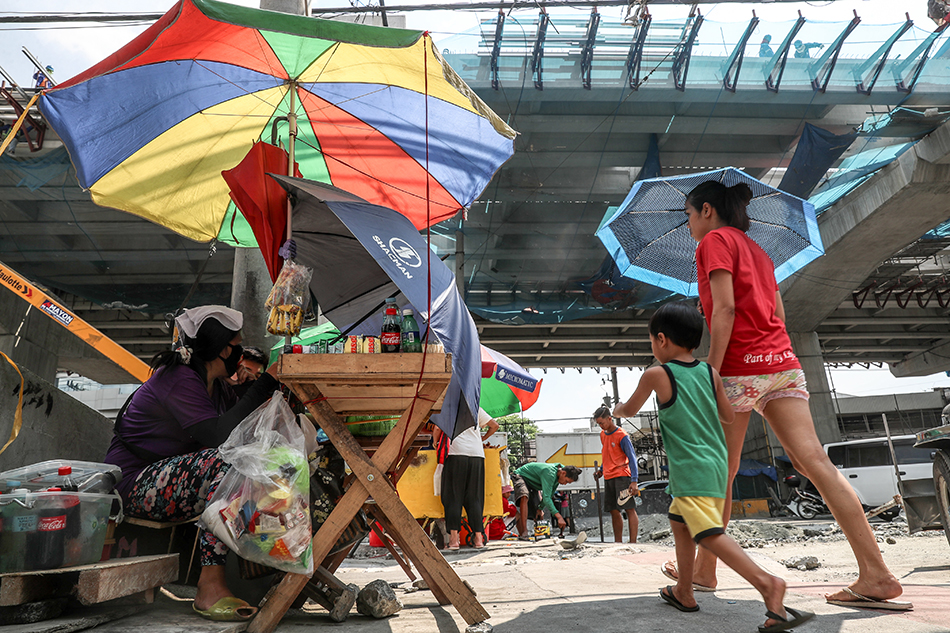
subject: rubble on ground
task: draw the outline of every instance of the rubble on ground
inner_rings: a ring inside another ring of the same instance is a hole
[[[394,614],[402,609],[403,605],[387,582],[383,580],[374,580],[368,584],[359,592],[356,602],[358,613],[378,619],[385,618]]]

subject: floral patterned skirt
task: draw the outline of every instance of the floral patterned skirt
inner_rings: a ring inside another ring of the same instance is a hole
[[[219,457],[217,449],[213,448],[173,457],[152,464],[144,469],[136,479],[126,501],[125,512],[131,516],[165,522],[184,521],[199,516],[230,466]],[[224,565],[227,557],[228,548],[210,532],[202,531],[199,545],[201,566]]]

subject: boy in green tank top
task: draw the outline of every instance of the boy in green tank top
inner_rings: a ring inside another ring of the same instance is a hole
[[[650,320],[649,329],[653,355],[662,364],[645,370],[634,393],[627,402],[617,405],[613,412],[613,417],[630,417],[637,413],[652,393],[656,394],[661,434],[669,463],[669,492],[673,499],[668,513],[680,568],[677,583],[660,589],[660,598],[681,611],[699,611],[693,592],[692,578],[696,544],[706,548],[755,587],[763,597],[767,609],[766,624],[757,627],[760,633],[786,631],[812,618],[813,614],[783,606],[786,582],[758,567],[725,531],[722,519],[728,474],[727,451],[722,423],[732,423],[734,416],[718,372],[709,365],[694,358],[691,352],[700,345],[703,329],[703,318],[694,306],[684,303],[671,303],[661,306]]]

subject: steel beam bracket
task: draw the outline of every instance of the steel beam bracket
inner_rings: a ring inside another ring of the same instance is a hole
[[[645,42],[652,21],[652,17],[648,11],[646,5],[643,5],[643,10],[640,16],[640,20],[634,35],[628,55],[626,67],[629,85],[632,90],[637,91],[640,84],[639,78]]]
[[[704,18],[694,4],[694,11],[691,11],[689,21],[686,23],[693,22],[687,34],[684,29],[685,38],[681,40],[674,52],[671,73],[673,77],[675,88],[679,91],[685,91],[685,86],[692,49]]]
[[[764,71],[766,88],[771,92],[778,92],[787,61],[787,59],[793,39],[800,30],[806,21],[799,10],[799,17],[787,35],[780,47],[772,57]]]
[[[539,17],[538,28],[531,60],[531,67],[535,88],[539,90],[543,90],[543,79],[542,75],[543,67],[543,51],[547,28],[550,22],[550,19],[543,7]]]
[[[847,38],[861,22],[860,18],[854,10],[854,16],[851,21],[839,35],[824,54],[809,67],[809,73],[812,79],[811,83],[813,90],[824,93],[826,90],[842,47]]]
[[[909,18],[909,14],[905,14],[906,20],[892,36],[886,41],[858,68],[851,72],[856,82],[856,91],[861,94],[870,95],[877,80],[887,60],[891,49],[898,39],[904,35],[913,25],[913,21]]]
[[[591,90],[591,74],[594,48],[596,43],[597,32],[601,18],[595,5],[591,10],[585,42],[581,54],[581,67],[582,85],[584,89]]]
[[[721,70],[723,74],[723,86],[725,90],[735,93],[739,77],[744,56],[745,49],[752,34],[760,21],[753,10],[753,16],[745,32],[739,41],[728,59],[722,65]]]

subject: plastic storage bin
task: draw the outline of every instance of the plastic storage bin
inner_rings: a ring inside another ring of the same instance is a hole
[[[0,493],[0,573],[9,573],[66,567],[95,563],[101,560],[109,522],[114,506],[118,511],[120,504],[118,495],[69,492],[34,492],[22,489]]]
[[[59,468],[63,466],[70,466],[72,470],[71,477],[74,483],[82,488],[83,484],[100,473],[107,473],[113,476],[116,484],[122,478],[121,469],[116,465],[70,460],[49,460],[0,473],[0,492],[6,493],[15,488],[23,488],[33,491],[39,491],[58,486],[62,478],[58,474]],[[87,491],[99,494],[107,494],[112,492],[113,482],[112,486],[100,485],[95,489]]]

